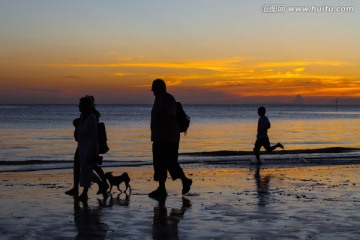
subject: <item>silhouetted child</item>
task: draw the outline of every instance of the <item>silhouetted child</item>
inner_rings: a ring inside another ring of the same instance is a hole
[[[265,116],[266,111],[265,107],[262,106],[258,108],[258,115],[260,116],[258,122],[257,135],[257,139],[255,143],[254,152],[257,160],[257,164],[261,164],[260,157],[260,150],[262,146],[266,149],[267,152],[271,152],[275,149],[279,147],[282,149],[284,149],[283,145],[280,143],[275,144],[277,145],[271,146],[270,147],[270,142],[267,134],[267,130],[271,127],[269,119]]]

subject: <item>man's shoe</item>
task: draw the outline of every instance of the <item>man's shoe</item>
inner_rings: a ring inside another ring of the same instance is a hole
[[[73,188],[69,190],[64,193],[71,196],[78,196],[78,192],[79,192],[77,188]]]
[[[185,181],[184,179],[183,185],[182,194],[184,194],[188,193],[190,189],[192,184],[192,180],[190,179],[186,179]]]
[[[157,188],[157,189],[147,195],[151,198],[166,197],[167,195],[166,189],[162,188]]]

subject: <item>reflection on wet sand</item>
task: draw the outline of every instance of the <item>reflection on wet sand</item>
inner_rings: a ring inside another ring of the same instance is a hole
[[[271,175],[269,175],[261,176],[260,171],[260,166],[258,166],[255,172],[254,177],[256,184],[258,196],[258,206],[264,206],[268,204],[269,202],[269,196],[268,198],[269,192],[269,186]]]
[[[108,195],[108,197],[101,200],[99,198],[98,201],[99,207],[104,207],[109,208],[113,207],[114,204],[117,204],[121,206],[129,206],[131,193],[130,195],[125,192],[121,192],[123,193],[118,193],[116,197],[112,197],[114,196],[111,194]]]
[[[180,209],[172,208],[169,217],[167,213],[167,209],[165,205],[166,197],[164,197],[155,199],[158,201],[158,206],[154,207],[153,227],[152,234],[153,239],[156,240],[175,239],[179,239],[178,232],[178,224],[183,217],[186,209],[191,206],[190,200],[184,197],[182,199],[182,205]]]
[[[94,239],[105,239],[108,230],[108,226],[104,223],[102,223],[100,218],[101,212],[101,207],[91,208],[86,204],[88,203],[84,202],[82,208],[79,201],[74,201],[74,220],[78,233],[75,239],[83,240]]]

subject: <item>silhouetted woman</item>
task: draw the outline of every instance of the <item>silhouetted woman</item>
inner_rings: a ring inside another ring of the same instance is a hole
[[[78,199],[85,202],[88,198],[88,190],[91,185],[91,182],[93,177],[92,170],[93,172],[93,167],[96,163],[98,156],[98,148],[99,150],[98,140],[97,125],[100,114],[95,108],[93,101],[90,96],[85,96],[80,99],[79,108],[81,114],[79,123],[77,127],[79,157],[80,163],[80,184],[83,188],[83,192]]]
[[[107,190],[109,186],[106,180],[105,175],[102,169],[97,163],[97,161],[95,161],[92,167],[96,171],[97,175],[96,176],[93,172],[92,181],[97,183],[99,187],[97,194],[103,194],[105,197],[107,194]],[[73,172],[74,182],[73,188],[65,192],[68,195],[75,196],[73,197],[78,197],[78,187],[80,180],[80,169],[79,150],[77,146],[77,148],[74,157],[74,168]],[[100,117],[100,113],[96,110],[94,102],[94,97],[88,95],[83,98],[90,98],[92,102],[92,103],[90,108],[92,113],[94,113],[96,117],[98,122]],[[78,136],[77,129],[79,125],[80,121],[81,118],[78,118],[74,119],[73,124],[75,128],[74,135],[75,140],[78,142]],[[101,156],[97,156],[97,160],[99,160]],[[84,100],[85,102],[89,100]],[[100,176],[101,180],[99,178]]]

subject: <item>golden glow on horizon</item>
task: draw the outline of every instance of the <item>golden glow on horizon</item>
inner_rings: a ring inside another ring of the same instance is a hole
[[[41,74],[29,84],[24,83],[24,89],[33,90],[47,86],[49,92],[54,91],[67,95],[79,94],[78,88],[85,83],[87,92],[102,91],[105,96],[107,91],[113,94],[117,90],[123,93],[134,94],[138,91],[146,92],[150,89],[151,81],[156,78],[163,78],[172,89],[192,89],[198,92],[218,92],[218,94],[227,95],[229,99],[240,99],[246,97],[292,97],[299,95],[314,97],[336,97],[341,96],[358,97],[360,90],[360,77],[355,75],[343,74],[345,68],[355,68],[351,62],[328,60],[274,61],[257,61],[256,59],[236,57],[227,59],[188,61],[144,61],[145,57],[135,59],[127,58],[121,58],[116,62],[85,62],[54,64],[45,64],[41,67],[33,68],[32,71],[41,70]],[[56,78],[55,82],[49,82],[48,76],[58,72],[65,72],[70,73]],[[12,87],[11,82],[3,86]],[[55,90],[51,90],[49,86],[53,86]]]
[[[355,84],[357,78],[353,76],[347,76],[340,75],[326,74],[328,72],[334,72],[334,68],[340,68],[344,66],[352,66],[353,64],[343,61],[318,60],[279,62],[257,62],[252,59],[240,58],[213,60],[178,62],[154,62],[136,61],[128,59],[115,63],[80,63],[60,65],[61,67],[74,68],[100,68],[110,72],[116,70],[113,75],[120,78],[113,79],[111,82],[125,80],[129,77],[147,79],[146,82],[132,86],[142,88],[150,88],[151,80],[157,76],[162,76],[167,82],[169,86],[202,88],[205,90],[210,88],[229,93],[234,96],[293,96],[299,94],[305,95],[330,96],[348,95],[351,92],[356,92],[360,90],[359,85]],[[117,69],[121,69],[120,73]]]
[[[61,67],[139,67],[152,68],[193,69],[200,69],[218,71],[224,71],[228,72],[235,71],[239,71],[239,67],[244,66],[254,68],[284,67],[296,67],[297,71],[302,71],[307,66],[345,66],[352,65],[351,63],[342,61],[300,61],[278,62],[262,62],[254,63],[250,61],[242,60],[239,58],[212,60],[177,62],[130,62],[130,57],[125,59],[121,59],[119,63],[82,63],[60,64],[56,66]]]

